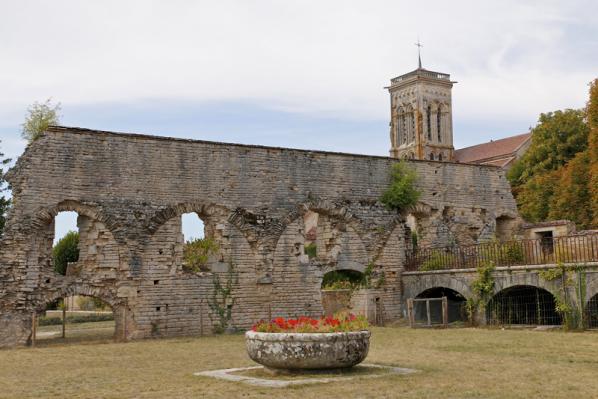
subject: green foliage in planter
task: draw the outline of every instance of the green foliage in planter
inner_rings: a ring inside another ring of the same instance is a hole
[[[314,243],[310,243],[304,246],[304,253],[307,254],[309,259],[311,259],[316,258],[317,254],[317,245]]]
[[[78,261],[79,255],[78,242],[79,244],[79,233],[74,231],[69,231],[64,237],[59,240],[52,250],[54,269],[58,274],[65,275],[66,273],[68,263]]]
[[[323,278],[322,285],[322,289],[354,289],[362,285],[363,281],[364,274],[356,271],[350,270],[340,270],[336,271],[332,271],[325,274]]]
[[[203,238],[190,240],[185,243],[183,253],[183,269],[194,272],[207,271],[207,263],[210,256],[217,253],[219,249],[218,245],[212,238],[207,237]]]
[[[421,271],[429,271],[449,269],[455,262],[455,257],[452,253],[448,252],[438,251],[432,251],[429,258],[423,262],[420,268]]]
[[[411,168],[407,164],[404,160],[394,164],[391,173],[391,182],[389,187],[381,196],[380,201],[389,209],[400,211],[404,210],[416,204],[421,195],[420,191],[415,187],[415,182],[417,178],[416,172]]]

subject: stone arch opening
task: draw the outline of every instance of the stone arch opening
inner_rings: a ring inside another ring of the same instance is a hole
[[[561,316],[556,310],[556,304],[555,297],[549,291],[535,286],[525,285],[516,285],[502,290],[495,294],[488,303],[486,307],[486,319],[488,324],[501,325],[562,325],[562,320]]]
[[[46,300],[36,307],[35,311],[36,315],[35,326],[33,330],[31,339],[35,340],[36,344],[42,344],[86,342],[93,342],[115,340],[119,337],[119,332],[122,328],[122,318],[117,317],[117,308],[113,301],[108,300],[101,296],[93,295],[94,290],[86,290],[68,289],[49,296]]]
[[[423,291],[416,296],[417,299],[426,299],[447,297],[448,313],[448,323],[461,322],[465,322],[467,319],[467,315],[465,307],[466,299],[462,294],[448,287],[433,287]],[[430,301],[430,315],[433,322],[442,323],[442,301]],[[416,301],[414,304],[414,312],[416,320],[427,318],[427,310],[425,302]]]
[[[587,303],[585,310],[585,315],[587,328],[594,329],[598,329],[598,294],[594,294]]]
[[[164,273],[175,274],[179,272],[188,272],[192,273],[212,271],[213,265],[231,257],[231,245],[225,238],[230,213],[226,208],[212,204],[194,203],[182,203],[161,210],[152,217],[147,227],[151,235],[145,246],[144,251],[159,260],[160,268],[154,263],[149,264],[147,271],[157,275]]]

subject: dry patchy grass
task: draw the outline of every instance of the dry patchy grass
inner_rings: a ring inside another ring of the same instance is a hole
[[[280,397],[289,398],[335,397],[358,398],[532,398],[595,397],[598,389],[598,335],[592,332],[574,333],[477,329],[413,330],[406,328],[374,328],[368,362],[419,369],[419,373],[403,376],[390,375],[374,379],[363,379],[281,389],[255,387],[191,375],[197,371],[253,365],[245,353],[243,335],[141,341],[122,344],[113,343],[81,344],[53,344],[43,347],[0,351],[0,397],[5,398],[236,398]]]

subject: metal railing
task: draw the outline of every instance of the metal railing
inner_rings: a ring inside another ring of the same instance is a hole
[[[436,248],[417,248],[406,251],[405,271],[425,271],[455,269],[466,269],[475,268],[491,262],[496,266],[509,266],[538,265],[556,263],[577,263],[598,262],[598,233],[576,235],[502,242],[489,242],[467,246],[452,246]]]

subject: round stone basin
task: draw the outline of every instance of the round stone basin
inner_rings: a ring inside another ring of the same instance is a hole
[[[369,346],[370,331],[365,330],[354,332],[310,333],[269,333],[249,331],[245,333],[247,351],[251,359],[269,369],[277,371],[290,371],[349,368],[363,361],[368,354]]]

